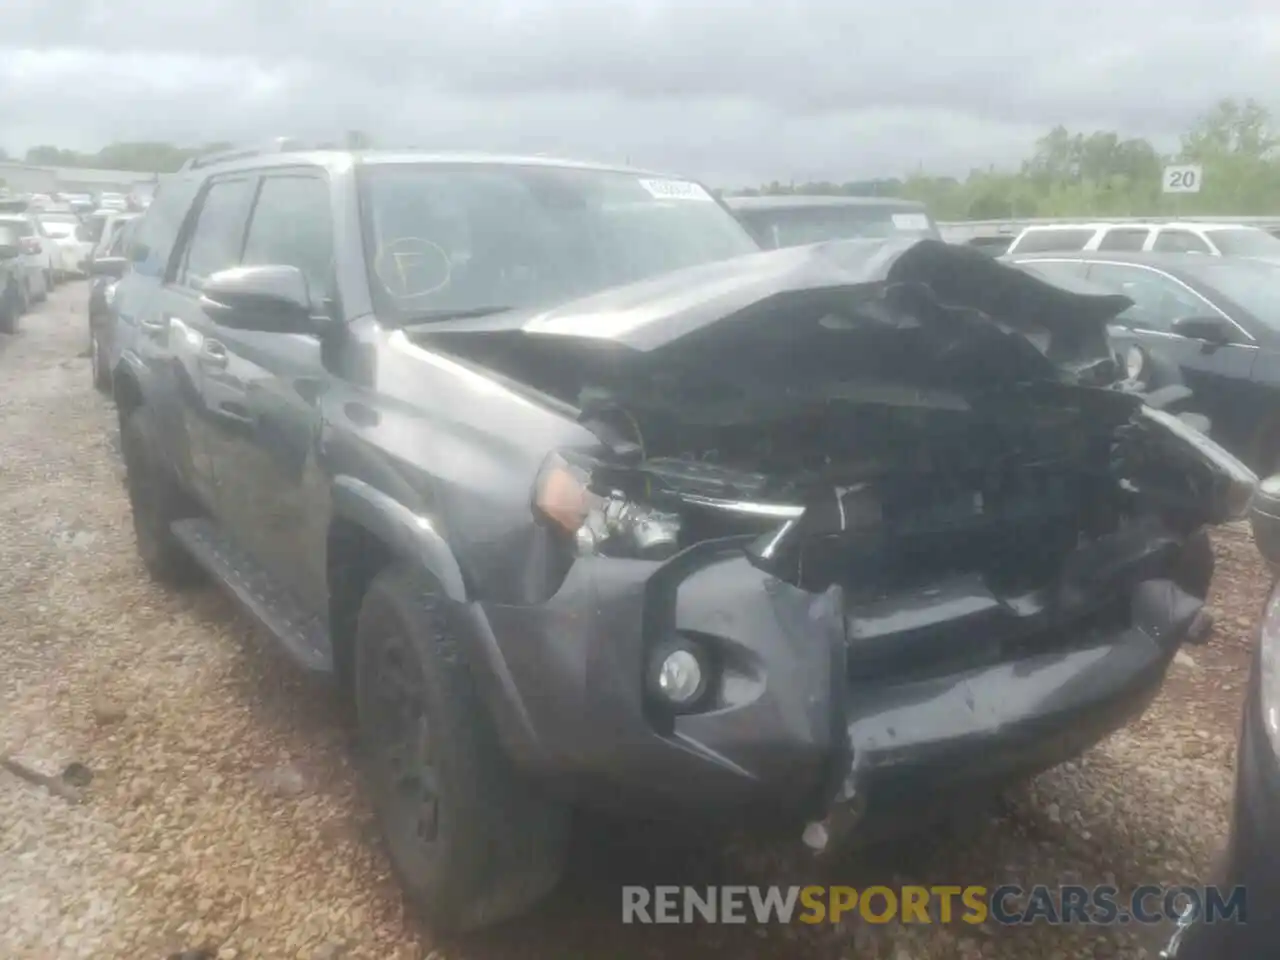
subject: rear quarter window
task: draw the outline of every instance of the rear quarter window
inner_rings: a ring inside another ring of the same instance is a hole
[[[1012,245],[1011,251],[1020,254],[1025,253],[1082,251],[1095,234],[1093,229],[1069,230],[1055,230],[1030,230]]]

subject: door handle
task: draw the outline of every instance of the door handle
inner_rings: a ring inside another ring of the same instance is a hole
[[[199,356],[200,363],[208,368],[221,369],[227,366],[229,358],[227,351],[224,345],[217,341],[206,339],[203,343]]]

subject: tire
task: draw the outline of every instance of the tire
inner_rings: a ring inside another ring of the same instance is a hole
[[[21,299],[20,292],[16,284],[11,283],[0,297],[0,333],[13,334],[17,332]]]
[[[152,438],[154,434],[149,407],[140,405],[123,417],[120,430],[121,447],[126,469],[126,488],[131,505],[138,553],[151,577],[158,582],[172,586],[187,586],[203,579],[202,571],[173,535],[169,525],[174,521],[195,516],[197,512],[169,472],[155,456]]]
[[[375,804],[395,872],[425,921],[437,934],[458,933],[496,924],[524,912],[555,888],[563,872],[569,836],[570,807],[545,797],[514,769],[476,692],[456,623],[438,585],[418,570],[396,564],[376,576],[365,595],[358,619],[355,660],[355,693],[357,721]]]
[[[110,394],[112,385],[112,377],[110,369],[106,365],[106,359],[102,352],[100,342],[91,324],[90,329],[90,353],[93,383],[94,388],[103,394]]]

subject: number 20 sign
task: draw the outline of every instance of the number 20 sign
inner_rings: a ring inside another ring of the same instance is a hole
[[[1200,193],[1203,177],[1203,168],[1199,165],[1170,165],[1163,168],[1162,189],[1164,193]]]

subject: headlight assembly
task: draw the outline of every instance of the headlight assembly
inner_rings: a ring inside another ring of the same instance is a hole
[[[1131,380],[1140,380],[1145,372],[1147,364],[1145,352],[1138,345],[1131,345],[1126,350],[1124,356],[1125,369],[1127,378]]]
[[[540,473],[535,487],[534,509],[537,514],[571,539],[578,554],[585,555],[619,556],[640,559],[664,559],[678,551],[681,526],[680,516],[635,501],[620,490],[601,492],[592,489],[592,477],[590,467],[570,462],[558,454],[552,454]]]

